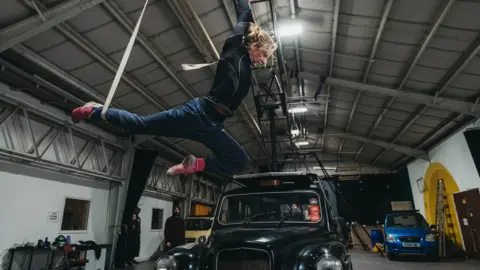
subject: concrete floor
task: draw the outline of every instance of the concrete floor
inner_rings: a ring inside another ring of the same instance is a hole
[[[371,253],[363,251],[351,250],[353,265],[353,270],[368,270],[372,269],[399,270],[424,270],[428,269],[443,270],[451,269],[460,270],[480,269],[480,261],[468,260],[470,261],[460,260],[448,260],[436,262],[427,261],[423,256],[400,256],[396,261],[389,261],[386,257],[382,257],[377,253]]]
[[[382,257],[377,253],[370,253],[362,251],[351,250],[354,270],[370,270],[374,269],[389,270],[425,270],[429,269],[442,270],[467,270],[480,269],[480,261],[471,260],[467,261],[457,260],[452,261],[430,262],[423,259],[423,257],[401,257],[396,261],[389,261],[386,257]],[[154,261],[147,261],[133,267],[125,268],[125,270],[129,269],[136,270],[154,270]]]

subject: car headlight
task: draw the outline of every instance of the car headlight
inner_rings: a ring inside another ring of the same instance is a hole
[[[198,239],[198,243],[203,244],[206,242],[206,237],[204,236],[200,236]]]
[[[176,270],[177,268],[177,263],[175,259],[171,256],[163,256],[158,259],[155,265],[155,270]]]
[[[388,234],[386,240],[388,242],[395,242],[396,240],[395,241],[395,236],[392,234]]]
[[[340,261],[334,257],[330,255],[326,255],[320,259],[317,264],[317,270],[341,270],[344,268],[343,267]]]
[[[427,234],[425,237],[425,241],[428,242],[434,242],[435,240],[435,235],[433,234]]]

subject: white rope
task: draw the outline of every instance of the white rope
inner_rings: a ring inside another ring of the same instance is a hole
[[[106,113],[109,107],[119,83],[130,55],[138,33],[141,22],[149,0],[146,0],[141,14],[138,20],[131,37],[123,56],[121,62],[117,71],[113,82],[111,86],[107,97],[101,113],[102,120],[106,120]]]
[[[211,66],[216,64],[219,62],[217,61],[211,63],[195,64],[181,64],[182,69],[186,71],[190,70],[199,69],[205,67]]]

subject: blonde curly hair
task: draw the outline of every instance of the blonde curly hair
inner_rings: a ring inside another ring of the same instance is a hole
[[[277,48],[277,44],[267,32],[263,30],[257,25],[253,23],[250,23],[249,30],[246,39],[246,46],[253,46],[259,49],[264,53],[266,58],[272,57]]]

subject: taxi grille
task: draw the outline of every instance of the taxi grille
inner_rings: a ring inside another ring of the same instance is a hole
[[[224,250],[220,251],[217,257],[217,266],[216,270],[271,270],[269,255],[268,253],[262,250],[248,249],[236,249],[234,250]]]

